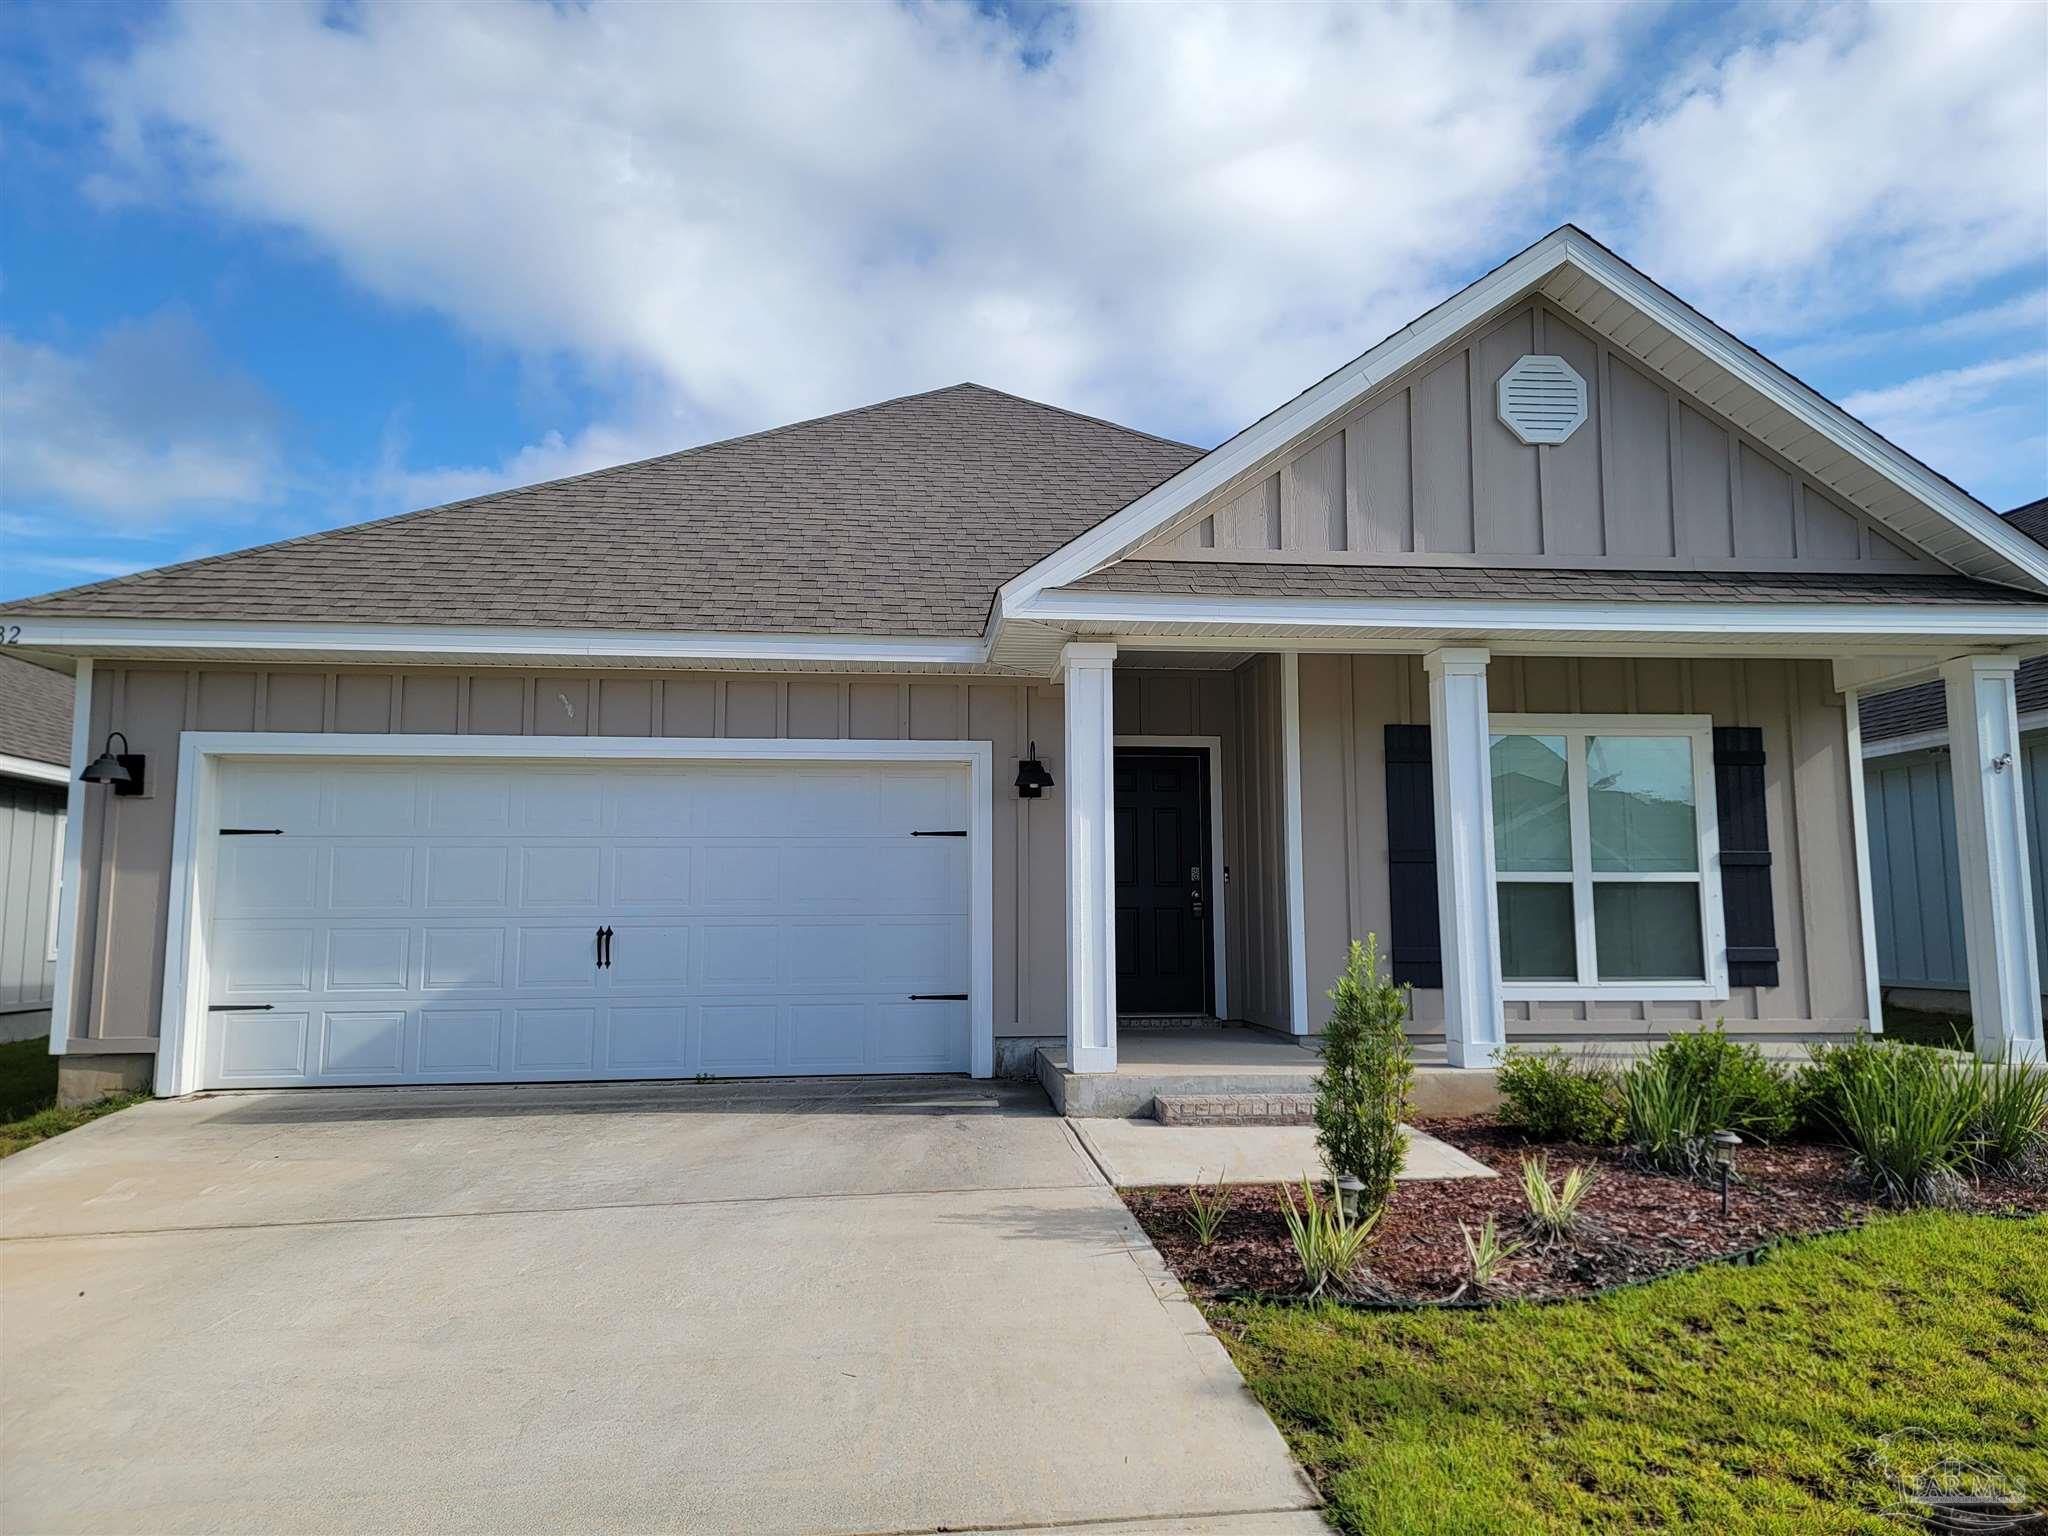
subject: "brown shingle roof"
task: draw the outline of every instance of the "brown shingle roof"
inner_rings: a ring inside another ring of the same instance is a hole
[[[16,602],[0,611],[32,615],[960,637],[981,634],[995,589],[1014,575],[1203,455],[1202,450],[967,383],[645,461]]]
[[[1401,565],[1389,566],[1173,561],[1128,559],[1081,578],[1065,590],[1156,595],[1357,599],[1451,599],[1712,602],[2048,604],[2048,598],[1957,575],[1873,575],[1814,572],[1637,571]]]
[[[60,765],[69,763],[70,731],[74,688],[71,677],[10,657],[0,656],[0,754]]]

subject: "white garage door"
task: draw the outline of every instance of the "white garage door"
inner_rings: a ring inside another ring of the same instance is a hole
[[[964,767],[889,764],[425,765],[326,762],[225,764],[211,921],[203,1081],[211,1087],[956,1071],[969,1068],[968,774]]]

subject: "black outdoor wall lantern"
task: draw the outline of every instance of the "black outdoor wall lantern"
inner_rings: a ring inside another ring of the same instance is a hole
[[[1039,759],[1034,740],[1029,744],[1029,755],[1020,761],[1015,783],[1019,798],[1027,799],[1040,798],[1044,790],[1054,786],[1056,780]]]
[[[144,793],[146,755],[130,753],[126,735],[118,730],[109,733],[105,749],[79,776],[84,783],[111,785],[116,796],[138,796]],[[113,746],[116,736],[120,739],[122,752],[114,753]]]

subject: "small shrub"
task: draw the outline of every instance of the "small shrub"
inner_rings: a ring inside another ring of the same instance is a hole
[[[1620,1083],[1631,1153],[1638,1163],[1664,1172],[1691,1175],[1702,1171],[1709,1161],[1707,1134],[1716,1127],[1704,1124],[1700,1095],[1666,1052],[1660,1050],[1636,1062],[1621,1075]]]
[[[1507,1261],[1527,1245],[1523,1242],[1502,1240],[1495,1218],[1489,1214],[1476,1235],[1460,1221],[1459,1225],[1467,1253],[1471,1274],[1470,1284],[1474,1289],[1485,1290],[1495,1283]]]
[[[1376,935],[1369,935],[1367,944],[1351,943],[1345,972],[1328,995],[1336,1006],[1324,1033],[1314,1112],[1317,1144],[1331,1173],[1359,1180],[1358,1210],[1373,1216],[1385,1208],[1406,1155],[1399,1127],[1408,1109],[1413,1065],[1404,1027],[1408,1011],[1406,992],[1380,973]]]
[[[1984,1100],[1982,1064],[1925,1046],[1899,1045],[1876,1050],[1865,1065],[1843,1077],[1837,1130],[1855,1156],[1858,1168],[1888,1202],[1905,1205],[1948,1203],[1955,1197],[1972,1154],[1972,1139]]]
[[[1621,1141],[1625,1124],[1613,1072],[1572,1059],[1562,1048],[1553,1046],[1538,1055],[1513,1046],[1503,1053],[1496,1080],[1503,1098],[1502,1120],[1537,1141],[1611,1145]]]
[[[1186,1191],[1189,1207],[1186,1218],[1200,1247],[1207,1248],[1214,1243],[1233,1204],[1235,1192],[1223,1183],[1220,1174],[1218,1180],[1206,1189],[1198,1183],[1190,1185]]]
[[[1659,1046],[1656,1054],[1667,1057],[1669,1070],[1690,1087],[1699,1104],[1701,1130],[1734,1129],[1750,1139],[1768,1142],[1781,1139],[1792,1129],[1796,1118],[1796,1097],[1791,1075],[1769,1062],[1755,1044],[1730,1040],[1720,1020],[1711,1029],[1675,1034]]]
[[[1973,1160],[1986,1171],[2008,1174],[2030,1166],[2043,1146],[2048,1144],[2048,1068],[2008,1058],[1978,1071],[1980,1098],[1973,1135]]]
[[[1793,1093],[1796,1122],[1802,1133],[1818,1138],[1836,1139],[1840,1133],[1844,1106],[1851,1084],[1881,1070],[1881,1059],[1885,1053],[1902,1047],[1864,1035],[1838,1044],[1822,1043],[1809,1047],[1809,1059],[1796,1074]]]
[[[1346,1214],[1333,1181],[1329,1201],[1320,1200],[1307,1176],[1302,1181],[1303,1206],[1297,1208],[1291,1191],[1283,1186],[1286,1220],[1311,1298],[1319,1295],[1333,1282],[1341,1289],[1349,1288],[1381,1213],[1378,1209],[1356,1217]]]
[[[1554,1189],[1548,1176],[1547,1157],[1540,1155],[1522,1162],[1523,1190],[1530,1214],[1528,1223],[1537,1240],[1546,1243],[1563,1242],[1575,1235],[1581,1224],[1580,1204],[1598,1180],[1598,1174],[1590,1164],[1568,1168]]]

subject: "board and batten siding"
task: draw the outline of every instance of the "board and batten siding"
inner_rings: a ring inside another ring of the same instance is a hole
[[[1715,724],[1762,727],[1780,986],[1734,988],[1726,1002],[1509,1002],[1505,1010],[1510,1038],[1640,1036],[1724,1020],[1733,1032],[1814,1034],[1862,1029],[1866,1020],[1843,706],[1824,661],[1496,657],[1489,668],[1489,707],[1499,713],[1635,713],[1711,715]],[[1383,727],[1429,722],[1428,687],[1420,656],[1304,655],[1300,661],[1305,894],[1311,1023],[1319,1030],[1329,1014],[1325,993],[1341,969],[1349,940],[1377,932],[1386,955],[1390,923]],[[1442,991],[1416,990],[1414,1030],[1430,1035],[1441,1031]]]
[[[0,777],[0,1011],[46,1008],[51,1000],[56,971],[51,951],[53,895],[62,853],[66,793],[64,787]]]
[[[1063,698],[1058,687],[1023,680],[868,676],[426,669],[184,667],[106,664],[95,672],[91,740],[119,728],[148,760],[148,795],[88,794],[77,954],[87,958],[72,1033],[89,1049],[150,1049],[159,1026],[179,734],[193,730],[545,736],[987,740],[993,751],[994,1018],[997,1037],[1062,1035],[1065,1029],[1064,804],[1057,790],[1038,801],[1019,800],[1010,781],[1030,742],[1063,781]],[[1226,787],[1234,777],[1235,681],[1231,674],[1144,673],[1133,670],[1116,675],[1116,728],[1129,734],[1210,735],[1224,738]]]
[[[1824,492],[1736,425],[1673,389],[1545,304],[1533,302],[1396,378],[1266,473],[1225,489],[1133,552],[1138,558],[1193,561],[1389,564],[1416,563],[1585,568],[1900,571],[1943,569]],[[1531,353],[1560,355],[1588,382],[1588,418],[1562,445],[1525,445],[1498,419],[1497,381],[1518,358]]]
[[[1866,796],[1880,980],[1884,986],[1967,992],[1968,981],[1950,761],[1945,749],[1882,756],[1866,762]],[[2044,869],[2042,827],[2048,816],[2048,735],[2036,734],[2024,739],[2022,756],[2036,943],[2044,978],[2048,978],[2048,869]]]

